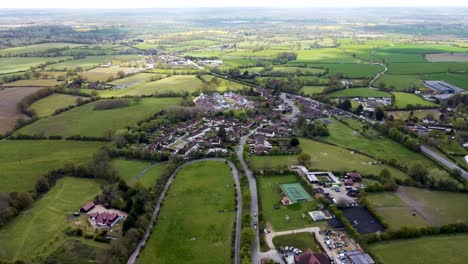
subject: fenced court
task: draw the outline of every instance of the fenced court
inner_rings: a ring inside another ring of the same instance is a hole
[[[288,184],[280,184],[280,188],[289,199],[292,203],[303,202],[310,201],[313,199],[312,198],[300,184],[301,183],[290,183]]]

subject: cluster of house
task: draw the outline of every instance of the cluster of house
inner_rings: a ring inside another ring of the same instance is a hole
[[[266,154],[270,152],[273,146],[268,139],[275,137],[290,137],[292,134],[292,129],[291,129],[288,121],[282,119],[275,121],[268,121],[263,127],[258,129],[247,141],[247,143],[249,146],[249,153],[259,155]]]
[[[353,98],[353,101],[358,103],[362,105],[363,109],[363,111],[368,112],[374,112],[377,107],[383,106],[383,107],[392,105],[392,98],[390,97],[355,97],[357,98]]]
[[[294,95],[288,95],[297,105],[303,105],[303,111],[301,111],[301,115],[305,117],[305,118],[309,120],[313,120],[318,118],[329,117],[340,115],[344,113],[342,110],[335,108],[329,108],[324,104],[312,99]]]
[[[229,146],[236,142],[238,142],[243,135],[254,123],[251,121],[242,124],[232,118],[210,117],[205,117],[200,119],[195,119],[179,124],[175,124],[162,130],[158,131],[159,135],[154,138],[152,142],[147,147],[150,152],[159,151],[168,151],[172,153],[187,156],[194,152],[217,153],[227,153]],[[225,130],[225,140],[219,135],[220,129]]]
[[[197,60],[198,63],[210,66],[219,66],[223,64],[223,61],[219,59],[201,59]]]
[[[330,264],[331,262],[329,258],[325,253],[319,252],[313,252],[312,250],[308,249],[306,251],[300,254],[285,254],[284,257],[286,263],[289,264]]]
[[[406,125],[407,128],[415,132],[419,135],[425,135],[434,130],[437,131],[447,134],[452,134],[456,131],[450,126],[436,125],[427,125],[414,124],[410,125]]]
[[[113,210],[92,210],[96,208],[96,206],[93,202],[89,202],[86,204],[81,208],[80,207],[80,212],[82,212],[88,214],[88,217],[89,221],[97,227],[105,228],[109,228],[114,226],[125,218],[125,216],[124,215],[120,215],[116,212]]]
[[[253,109],[255,104],[244,96],[233,92],[227,92],[223,94],[218,93],[214,93],[210,95],[206,95],[202,92],[196,99],[195,97],[194,101],[198,106],[206,111],[216,111],[230,109]]]
[[[191,61],[185,58],[177,56],[166,54],[161,54],[154,58],[154,62],[157,63],[162,63],[173,66],[187,66],[192,64]]]

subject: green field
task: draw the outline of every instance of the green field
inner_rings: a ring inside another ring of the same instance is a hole
[[[57,81],[54,79],[30,79],[26,80],[20,80],[12,82],[7,83],[2,85],[4,87],[53,87],[64,83],[62,82]]]
[[[46,67],[46,70],[59,71],[61,70],[74,69],[77,67],[81,67],[82,69],[87,70],[95,67],[99,65],[104,63],[108,63],[114,61],[118,62],[125,61],[135,60],[141,58],[137,55],[106,55],[102,56],[89,56],[85,58],[73,60],[68,61],[60,63],[50,65]]]
[[[376,51],[383,52],[392,53],[415,54],[439,53],[450,52],[467,52],[468,50],[467,48],[458,47],[450,45],[431,45],[411,44],[401,44],[397,45],[393,45],[390,47],[380,48]]]
[[[468,203],[466,202],[468,198],[468,194],[460,193],[436,191],[411,187],[407,187],[401,186],[398,191],[399,196],[409,205],[417,210],[419,214],[423,215],[426,220],[433,225],[439,225],[450,224],[458,222],[463,222],[468,223]]]
[[[127,85],[131,83],[142,82],[147,82],[151,81],[152,78],[157,77],[161,77],[161,75],[160,74],[146,73],[139,73],[127,77],[110,82],[109,84],[116,85]]]
[[[35,111],[38,117],[44,117],[52,115],[56,110],[69,106],[76,105],[76,100],[81,97],[65,94],[53,94],[33,103],[30,108]]]
[[[301,181],[297,175],[284,175],[280,176],[263,176],[259,178],[258,183],[261,200],[262,212],[263,218],[267,226],[271,224],[272,228],[276,231],[289,230],[302,228],[312,226],[313,222],[307,212],[314,211],[317,207],[317,202],[314,198],[312,201],[301,203],[296,203],[291,205],[285,206],[281,204],[281,200],[284,196],[279,184],[297,183]],[[275,204],[280,205],[279,209],[275,209]],[[286,220],[286,216],[290,217],[289,222]],[[306,217],[302,217],[304,213]]]
[[[144,187],[149,188],[153,187],[158,179],[166,169],[166,164],[161,164],[156,166],[147,171],[141,178],[137,180],[137,176],[147,167],[151,166],[151,162],[147,161],[137,160],[131,160],[120,158],[112,160],[112,163],[118,174],[127,184],[132,184],[136,182],[141,183]]]
[[[76,135],[92,137],[104,137],[107,130],[117,130],[136,123],[137,121],[145,119],[169,106],[177,104],[179,98],[145,98],[138,104],[133,104],[127,107],[105,110],[94,110],[95,102],[84,105],[62,113],[58,115],[41,119],[17,131],[17,134],[27,134],[32,135],[39,134],[43,134],[47,136],[53,135],[57,135],[66,137]]]
[[[376,164],[376,160],[360,154],[355,153],[343,148],[306,139],[300,139],[300,146],[304,152],[311,154],[311,164],[309,167],[310,170],[314,170],[349,171],[355,170],[363,174],[370,174],[379,175],[383,168],[387,168],[391,173],[392,177],[402,179],[406,179],[408,176],[402,172],[386,165]],[[273,168],[297,164],[296,156],[251,156],[250,159],[252,168],[257,170],[267,168]]]
[[[311,249],[314,253],[321,252],[320,246],[319,245],[315,239],[314,235],[306,232],[307,233],[298,233],[294,234],[277,236],[273,238],[273,242],[276,248],[290,246],[300,249],[305,252],[307,249]]]
[[[326,86],[305,86],[301,88],[300,93],[304,93],[304,95],[308,95],[319,94],[324,92],[326,88]]]
[[[368,194],[366,197],[372,207],[383,217],[385,222],[389,225],[389,228],[395,230],[404,227],[410,227],[419,228],[428,226],[429,224],[420,214],[413,210],[399,197],[397,193],[379,193],[375,194]]]
[[[139,258],[138,263],[219,263],[229,263],[231,259],[231,238],[235,217],[234,186],[230,168],[222,162],[214,161],[205,161],[189,165],[179,172],[167,194],[156,224],[152,230],[152,234]]]
[[[467,73],[463,74],[462,73],[458,74],[452,73],[442,73],[438,74],[427,74],[423,75],[423,78],[427,80],[441,80],[451,84],[457,86],[466,90],[468,90],[468,75]]]
[[[46,140],[36,140],[32,141],[28,140],[4,140],[0,142],[0,192],[26,191],[34,188],[38,178],[51,170],[61,168],[66,161],[85,161],[91,158],[93,154],[99,147],[103,146],[103,143],[97,142]]]
[[[60,42],[56,42],[54,43],[46,43],[31,45],[16,47],[12,48],[0,49],[0,56],[14,56],[22,54],[44,53],[52,49],[61,49],[74,48],[82,45],[83,44],[65,43]]]
[[[438,106],[435,102],[428,101],[414,94],[409,93],[397,92],[392,93],[394,94],[395,98],[394,107],[398,108],[403,109],[408,107],[408,105],[412,105],[414,106],[418,105],[426,107],[432,107],[436,108]]]
[[[426,62],[426,61],[423,54],[418,54],[402,53],[382,52],[376,52],[372,55],[388,63],[401,62],[415,63],[420,62]]]
[[[328,94],[329,97],[390,97],[391,95],[392,94],[386,92],[380,91],[376,89],[370,88],[346,88],[348,89],[341,90]]]
[[[378,78],[374,84],[375,85],[379,85],[380,83],[384,83],[386,88],[390,89],[392,88],[395,90],[406,90],[414,87],[415,88],[420,88],[424,87],[421,78],[417,75],[392,75],[384,74],[386,75],[382,75],[379,79]]]
[[[0,74],[12,73],[16,72],[27,71],[32,67],[36,67],[47,62],[56,62],[64,60],[71,59],[71,57],[10,57],[8,58],[0,58]]]
[[[298,52],[297,61],[304,62],[327,63],[352,63],[358,61],[350,55],[343,51],[337,48],[319,48],[321,49],[302,50]]]
[[[208,82],[214,78],[217,78],[219,82],[219,84],[216,88],[217,91],[221,92],[228,91],[228,90],[233,91],[246,89],[249,87],[247,86],[237,82],[218,77],[215,77],[211,75],[203,75],[202,77],[204,80]]]
[[[419,74],[440,73],[446,73],[450,71],[466,71],[468,68],[468,63],[439,62],[437,63],[390,63],[388,66],[388,74],[396,74],[396,75],[400,74],[415,75]]]
[[[434,116],[435,120],[439,120],[439,119],[441,112],[437,109],[426,109],[428,110],[424,110],[400,111],[387,111],[386,113],[388,116],[393,115],[395,119],[399,119],[403,120],[407,119],[410,115],[411,112],[413,112],[414,116],[419,117],[417,118],[421,119],[425,118],[428,114],[432,114]]]
[[[71,239],[64,234],[64,230],[73,212],[78,211],[80,207],[95,197],[99,192],[99,182],[94,180],[67,177],[58,181],[56,185],[43,197],[36,201],[30,209],[26,210],[0,230],[0,259],[5,261],[26,260],[35,260],[35,263],[40,263],[50,254],[65,241]]]
[[[398,264],[405,263],[420,264],[433,263],[456,264],[464,264],[468,258],[468,251],[465,250],[468,246],[468,235],[453,235],[447,236],[440,236],[428,237],[406,240],[401,240],[381,243],[373,245],[370,248],[380,261],[385,264]]]

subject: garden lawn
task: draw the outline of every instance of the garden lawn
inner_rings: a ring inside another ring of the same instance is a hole
[[[385,222],[388,224],[390,229],[396,230],[405,227],[419,228],[428,226],[429,224],[424,218],[410,207],[399,197],[397,193],[391,193],[383,192],[385,193],[368,194],[366,197],[372,207],[376,210],[378,214],[382,216]]]
[[[231,263],[232,232],[235,218],[235,190],[230,168],[225,162],[213,161],[204,161],[188,165],[179,171],[167,194],[156,224],[153,228],[152,233],[137,261],[139,263],[201,263],[206,264]]]
[[[100,142],[69,141],[53,140],[4,140],[0,142],[0,192],[25,191],[34,189],[37,180],[48,171],[62,167],[66,161],[85,161],[91,158],[94,152],[105,143]]]
[[[53,94],[48,96],[33,103],[29,108],[35,111],[38,117],[43,117],[52,115],[56,110],[69,106],[73,106],[76,105],[76,100],[79,98],[86,100],[86,98],[65,94]]]
[[[307,232],[305,233],[300,233],[285,235],[277,236],[273,238],[273,244],[274,244],[276,248],[290,246],[300,249],[304,252],[308,249],[310,249],[315,253],[321,252],[320,246],[319,245],[315,239],[315,236],[312,234]]]
[[[176,105],[179,100],[178,98],[143,98],[141,102],[137,104],[132,104],[127,107],[105,110],[93,110],[96,102],[90,103],[70,110],[57,115],[41,119],[17,131],[17,134],[27,134],[32,135],[39,134],[43,134],[47,136],[56,135],[66,137],[77,135],[89,137],[105,137],[106,131],[121,129],[134,124],[138,121],[151,117],[154,114],[172,105]]]
[[[468,246],[468,235],[465,234],[461,235],[445,235],[430,237],[426,237],[407,240],[400,240],[381,243],[369,246],[371,251],[382,263],[389,264],[398,264],[405,263],[420,264],[433,263],[456,264],[465,264],[468,257],[468,252],[466,249]]]
[[[50,254],[66,240],[72,239],[64,234],[64,230],[67,225],[67,219],[71,218],[73,212],[78,211],[87,202],[92,200],[99,192],[99,182],[95,180],[67,177],[59,180],[55,186],[46,194],[32,205],[30,209],[26,210],[0,230],[0,259],[5,261],[26,260],[35,260],[34,263],[40,263],[42,259]]]
[[[316,209],[317,207],[317,202],[315,199],[309,202],[297,203],[291,205],[285,206],[281,204],[281,200],[284,196],[278,184],[291,183],[297,183],[302,181],[297,175],[293,175],[269,176],[261,176],[258,181],[260,195],[261,197],[262,214],[264,220],[267,225],[271,224],[274,231],[279,231],[297,229],[313,226],[313,221],[307,213]],[[274,209],[275,205],[279,205],[279,209]],[[290,217],[289,223],[286,219],[286,216]]]
[[[371,88],[349,88],[342,90],[338,91],[328,94],[329,97],[389,97],[392,95],[391,94]]]
[[[408,105],[412,105],[415,106],[419,105],[425,107],[432,107],[436,108],[438,106],[435,102],[428,101],[414,94],[409,93],[397,92],[392,93],[394,94],[395,98],[394,107],[403,109],[408,107]]]
[[[376,160],[360,154],[354,153],[349,150],[336,146],[302,138],[300,140],[300,146],[304,152],[311,155],[311,165],[308,166],[310,170],[321,170],[342,171],[342,172],[355,170],[365,175],[367,174],[379,175],[383,168],[387,168],[393,177],[400,179],[405,179],[409,178],[406,174],[387,165],[380,164],[376,164]],[[259,170],[265,168],[269,169],[273,168],[282,169],[286,166],[294,165],[297,164],[297,157],[292,155],[287,156],[251,156],[249,162],[253,169]]]

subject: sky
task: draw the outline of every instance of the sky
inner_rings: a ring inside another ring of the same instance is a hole
[[[0,0],[0,8],[182,8],[205,7],[292,7],[296,8],[303,7],[343,7],[386,6],[468,6],[468,0],[446,0],[442,1],[438,0],[330,0],[326,1],[320,0],[129,0],[77,0],[73,1],[67,0]]]

